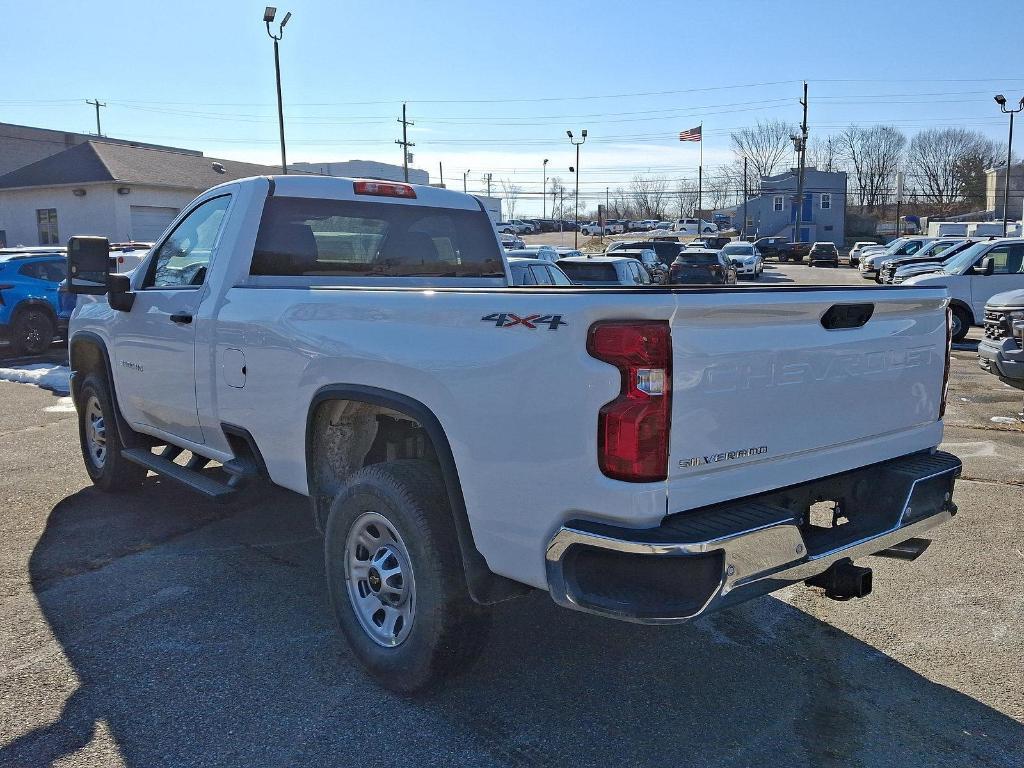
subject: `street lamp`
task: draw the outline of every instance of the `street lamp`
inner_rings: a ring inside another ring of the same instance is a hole
[[[543,207],[542,218],[546,220],[546,167],[549,161],[546,157],[543,161],[543,171],[542,194],[542,205]]]
[[[581,130],[581,137],[577,142],[571,130],[567,130],[567,135],[571,143],[576,147],[576,164],[574,168],[570,168],[570,171],[574,171],[576,179],[575,184],[575,209],[574,216],[576,227],[574,234],[574,248],[578,248],[579,220],[578,214],[579,200],[579,161],[580,151],[579,147],[584,143],[587,137],[587,129]]]
[[[1011,170],[1013,127],[1014,114],[1024,110],[1024,97],[1021,98],[1017,109],[1008,109],[1006,106],[1006,98],[1001,94],[997,94],[994,98],[1001,110],[1005,114],[1009,114],[1009,125],[1008,146],[1005,181],[1004,183],[1003,228],[1003,237],[1007,237],[1008,204]]]
[[[270,25],[275,19],[277,8],[268,6],[265,10],[263,19],[266,25],[267,34],[273,39],[276,80],[281,156],[282,173],[287,175],[288,171],[286,157],[281,80],[279,57],[279,42],[283,37],[283,30],[293,14],[287,12],[279,25],[277,34],[272,33]]]
[[[468,193],[467,186],[467,177],[470,172],[471,172],[469,168],[464,172],[463,176],[464,188],[464,193]]]

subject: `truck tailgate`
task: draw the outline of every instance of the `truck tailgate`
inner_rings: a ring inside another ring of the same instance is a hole
[[[830,289],[739,290],[677,294],[677,307],[672,321],[673,355],[673,395],[669,469],[669,513],[814,479],[937,445],[941,435],[940,411],[946,351],[946,297],[943,289]]]

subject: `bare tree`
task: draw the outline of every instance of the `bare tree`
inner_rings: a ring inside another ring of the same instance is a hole
[[[663,177],[638,175],[633,178],[628,191],[632,213],[639,219],[662,218],[668,193],[668,181]]]
[[[834,136],[830,135],[824,138],[814,138],[810,140],[807,152],[807,165],[822,171],[833,172],[844,170],[842,166],[842,149],[840,140]]]
[[[797,132],[796,127],[782,120],[758,121],[755,126],[741,129],[731,134],[732,149],[741,163],[744,156],[748,158],[754,174],[760,177],[773,175],[784,166],[784,162],[791,149],[790,136]]]
[[[984,170],[993,163],[997,146],[978,132],[959,128],[936,128],[921,131],[911,140],[908,152],[909,165],[913,170],[912,180],[924,200],[948,210],[956,203],[969,198],[984,200]]]
[[[522,191],[522,186],[513,183],[508,179],[503,179],[500,181],[507,210],[507,219],[514,219],[518,198]]]
[[[679,218],[683,218],[690,212],[696,210],[698,193],[696,180],[683,179],[679,179],[674,192],[678,206],[678,214]]]
[[[558,219],[565,219],[562,211],[564,195],[566,190],[561,178],[556,176],[549,179],[548,193],[551,195],[552,201],[551,209],[553,218]]]
[[[872,209],[886,202],[886,195],[894,189],[896,176],[907,140],[900,130],[892,126],[875,125],[869,128],[850,126],[837,137],[845,157],[848,161],[853,172],[859,204]]]

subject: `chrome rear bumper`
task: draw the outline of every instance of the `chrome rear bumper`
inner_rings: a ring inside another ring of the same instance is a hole
[[[800,582],[825,571],[838,560],[872,555],[921,534],[948,521],[957,511],[952,496],[954,482],[961,470],[961,462],[950,454],[939,452],[913,455],[738,502],[672,515],[656,529],[633,530],[587,521],[569,521],[553,536],[545,553],[549,590],[555,602],[566,607],[640,623],[677,623]],[[840,499],[848,522],[835,528],[813,526],[806,509],[817,499]]]

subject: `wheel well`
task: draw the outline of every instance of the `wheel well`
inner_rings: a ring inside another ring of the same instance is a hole
[[[91,339],[75,338],[71,341],[70,347],[69,360],[72,373],[72,396],[77,403],[78,391],[85,378],[90,374],[98,373],[109,379],[106,358],[98,344]]]
[[[493,573],[474,543],[457,470],[447,437],[435,415],[422,403],[406,396],[377,388],[355,385],[336,385],[322,388],[313,398],[307,417],[306,446],[307,478],[315,525],[322,533],[331,502],[352,474],[367,465],[403,458],[425,459],[437,466],[444,482],[460,548],[468,589],[473,599],[480,604],[494,603],[526,593],[530,588]]]
[[[17,304],[12,313],[12,322],[21,314],[30,309],[39,309],[45,312],[50,318],[52,322],[56,323],[57,316],[55,311],[50,303],[41,299],[25,299]]]

